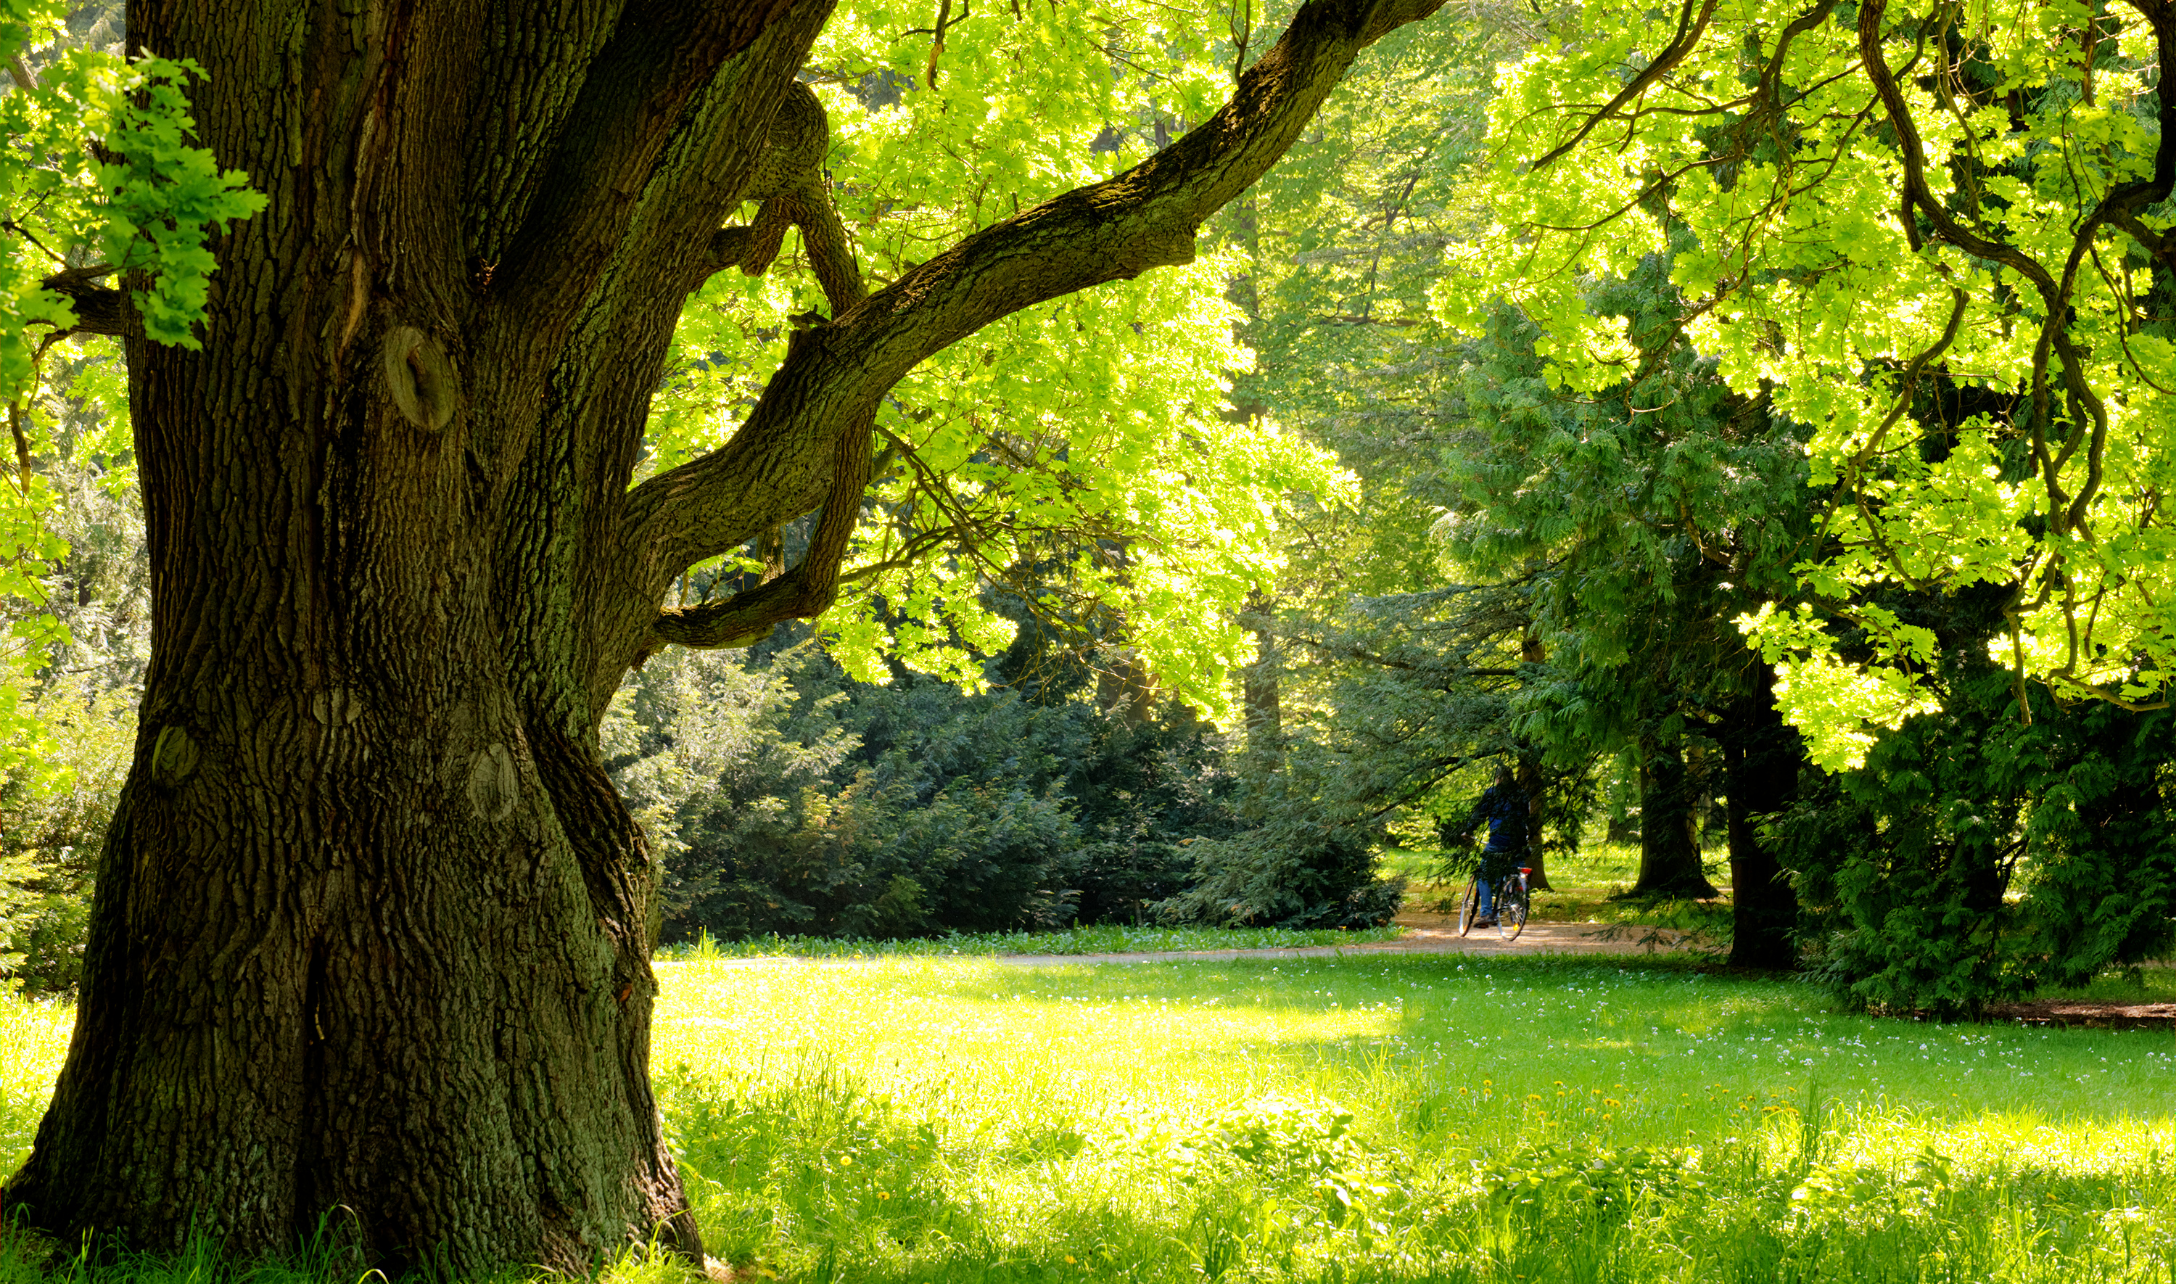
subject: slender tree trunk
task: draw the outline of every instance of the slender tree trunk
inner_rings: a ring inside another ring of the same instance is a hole
[[[1515,769],[1515,783],[1527,801],[1526,836],[1526,859],[1531,869],[1530,887],[1535,890],[1555,890],[1548,877],[1542,835],[1542,822],[1544,810],[1543,783],[1538,756],[1530,748],[1520,753]],[[1546,650],[1539,633],[1531,628],[1522,636],[1521,659],[1523,664],[1540,665],[1546,663]]]
[[[1267,626],[1267,615],[1274,603],[1258,590],[1249,600],[1246,610],[1264,618],[1264,625],[1255,629],[1256,660],[1241,671],[1246,750],[1252,768],[1265,776],[1281,767],[1283,742],[1281,711],[1282,654],[1279,637]]]
[[[1533,890],[1555,890],[1549,881],[1546,866],[1546,855],[1542,840],[1543,796],[1543,781],[1537,760],[1531,755],[1521,755],[1515,769],[1515,782],[1527,800],[1527,844],[1525,858],[1531,869],[1530,886]]]
[[[1705,899],[1718,894],[1704,875],[1697,833],[1697,789],[1678,743],[1655,741],[1644,746],[1641,774],[1642,798],[1642,855],[1638,877],[1629,894],[1636,896],[1664,896]]]
[[[1732,966],[1783,970],[1796,965],[1797,895],[1774,854],[1759,834],[1758,821],[1785,806],[1795,792],[1802,758],[1797,733],[1784,723],[1774,700],[1772,669],[1758,664],[1755,690],[1733,702],[1730,724],[1722,735],[1726,766],[1726,796],[1733,907]]]

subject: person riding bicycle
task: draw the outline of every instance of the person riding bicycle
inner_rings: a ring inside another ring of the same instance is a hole
[[[1485,820],[1489,830],[1476,877],[1479,885],[1479,901],[1475,926],[1492,926],[1495,885],[1516,868],[1526,852],[1529,808],[1526,794],[1518,787],[1513,770],[1508,764],[1499,767],[1494,781],[1473,808],[1463,826],[1452,832],[1446,824],[1446,838],[1463,845]]]

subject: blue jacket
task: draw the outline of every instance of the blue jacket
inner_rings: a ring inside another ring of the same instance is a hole
[[[1485,850],[1496,855],[1522,852],[1526,846],[1528,819],[1528,799],[1515,783],[1490,787],[1476,804],[1461,835],[1469,834],[1485,820],[1490,828]]]

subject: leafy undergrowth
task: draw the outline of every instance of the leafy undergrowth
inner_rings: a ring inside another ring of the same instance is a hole
[[[747,1279],[884,1284],[1096,1280],[1302,1284],[1413,1281],[2118,1281],[2176,1280],[2176,1121],[2166,1089],[2176,1047],[2160,1034],[1924,1025],[1835,1014],[1810,985],[1704,974],[1673,959],[1371,955],[1338,959],[1029,968],[972,959],[885,959],[862,968],[663,963],[654,1056],[661,1101],[711,1251]],[[8,1004],[6,1136],[20,1154],[66,1037],[64,1009]],[[138,1264],[42,1273],[0,1260],[0,1280],[237,1280],[230,1267]],[[603,1271],[622,1284],[690,1278],[676,1264],[630,1256]],[[355,1280],[302,1262],[251,1280]]]
[[[657,957],[662,961],[696,961],[755,958],[852,958],[989,956],[1004,955],[1082,955],[1110,953],[1328,947],[1395,940],[1401,932],[1395,927],[1352,930],[1336,929],[1224,928],[1133,926],[1111,924],[1046,931],[962,934],[892,939],[763,936],[720,942],[705,934],[695,942],[661,947]]]

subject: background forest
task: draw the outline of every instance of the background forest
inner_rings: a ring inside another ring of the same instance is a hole
[[[1555,37],[1562,14],[1485,4],[1384,38],[1277,169],[1221,216],[1196,263],[1023,314],[932,360],[888,401],[860,568],[832,614],[740,650],[663,652],[630,678],[606,726],[606,761],[668,871],[663,942],[779,935],[870,937],[1165,921],[1338,928],[1382,924],[1411,892],[1395,869],[1454,875],[1462,853],[1446,842],[1500,763],[1534,800],[1542,862],[1613,832],[1640,843],[1634,898],[1709,898],[1728,885],[1735,962],[1813,968],[1856,1005],[1956,1012],[2167,953],[2176,919],[2175,721],[2148,699],[2121,705],[2019,678],[1989,652],[2011,627],[1994,585],[1875,583],[1834,619],[1846,658],[1882,653],[1872,617],[1925,633],[1915,712],[1868,728],[1849,760],[1815,755],[1779,707],[1775,672],[1738,621],[1805,598],[1806,564],[1845,535],[1832,520],[1849,484],[1808,459],[1816,433],[1768,394],[1746,395],[1678,321],[1687,297],[1669,244],[1579,277],[1578,303],[1629,345],[1617,382],[1572,384],[1553,371],[1547,317],[1478,290],[1462,259],[1499,221],[1482,173],[1498,69]],[[0,717],[0,963],[27,990],[75,984],[95,855],[130,760],[151,615],[119,349],[85,338],[45,353],[46,390],[15,418],[0,596],[9,627]],[[1242,6],[1191,34],[1128,19],[1099,34],[979,12],[937,54],[893,39],[911,19],[873,3],[832,24],[805,74],[832,116],[831,188],[869,279],[882,282],[989,218],[987,189],[1105,171],[1165,146],[1222,95],[1256,28],[1277,30],[1283,13]],[[771,319],[822,305],[793,236],[767,275],[714,277],[682,320],[681,359],[658,395],[648,475],[715,443],[776,365],[790,334]],[[681,579],[679,601],[697,603],[778,573],[810,540],[807,517]],[[1989,411],[1987,390],[1939,376],[1907,398],[1920,455],[1935,460]],[[69,22],[73,41],[114,44],[118,6],[88,5]],[[2016,101],[2020,118],[2069,110],[2059,86]],[[2168,268],[2142,256],[2135,268],[2167,299]],[[1085,39],[1095,59],[1034,56]],[[2152,312],[2139,333],[2165,340],[2171,321]],[[933,138],[957,165],[928,166]]]

